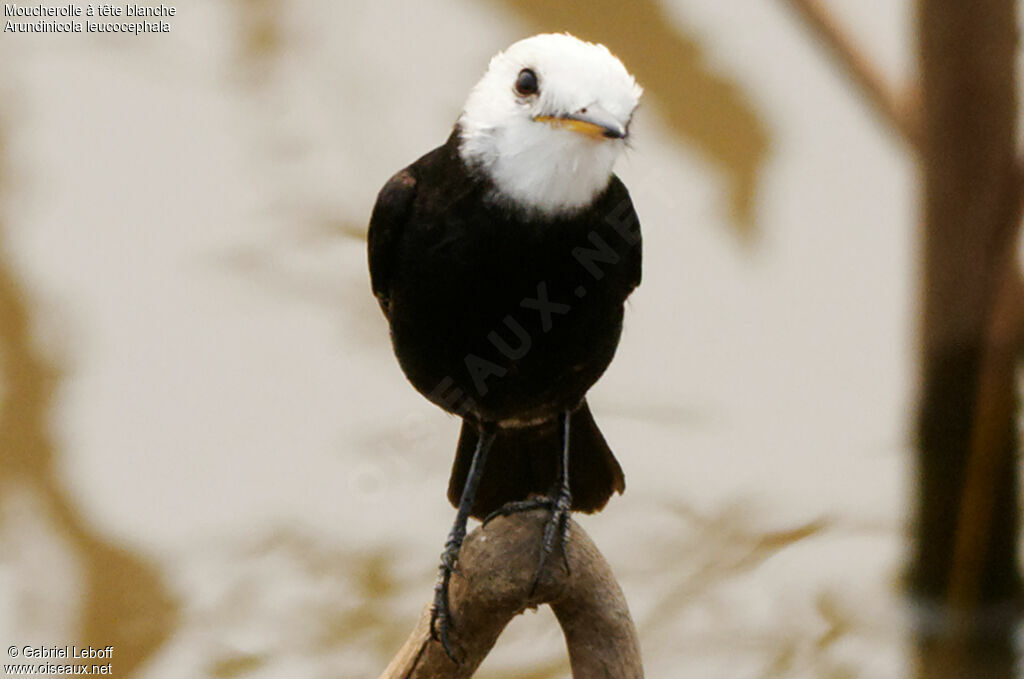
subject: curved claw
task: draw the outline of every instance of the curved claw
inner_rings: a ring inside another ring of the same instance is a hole
[[[456,657],[451,647],[450,641],[449,630],[452,625],[449,606],[448,587],[453,568],[446,563],[443,554],[438,581],[435,586],[435,595],[431,610],[431,618],[429,627],[431,639],[440,642],[447,656],[456,664],[460,662]]]

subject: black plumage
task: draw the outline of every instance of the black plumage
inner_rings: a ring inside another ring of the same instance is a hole
[[[641,279],[640,227],[626,188],[615,175],[591,204],[567,215],[548,216],[503,200],[486,173],[467,165],[458,152],[458,127],[446,142],[392,177],[378,195],[369,227],[369,262],[373,291],[390,323],[393,348],[408,379],[428,399],[465,419],[450,480],[449,497],[457,506],[482,427],[493,427],[494,439],[469,513],[481,518],[510,502],[523,500],[533,493],[550,493],[559,480],[561,451],[559,417],[569,411],[569,481],[573,510],[592,512],[601,509],[613,492],[625,489],[622,471],[590,413],[584,397],[612,360],[621,334],[624,302]]]

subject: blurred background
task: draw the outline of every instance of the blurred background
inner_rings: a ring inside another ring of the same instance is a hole
[[[627,491],[600,514],[579,519],[612,564],[632,608],[650,677],[811,677],[887,679],[913,676],[916,667],[902,578],[910,555],[919,304],[919,194],[915,161],[896,132],[881,122],[784,1],[670,0],[574,5],[545,2],[210,0],[178,3],[169,33],[142,35],[0,35],[0,589],[0,640],[10,645],[114,645],[114,676],[144,679],[306,676],[341,679],[376,676],[399,648],[431,594],[438,554],[454,513],[444,496],[459,424],[413,392],[392,356],[385,322],[369,290],[364,235],[376,193],[391,174],[445,140],[466,95],[496,51],[535,32],[567,30],[609,46],[647,89],[618,172],[632,193],[645,235],[645,282],[631,299],[618,358],[591,393],[591,407],[627,473]],[[888,80],[903,83],[915,70],[913,7],[909,0],[826,3]],[[486,679],[568,677],[558,624],[547,609],[515,619],[477,675]]]

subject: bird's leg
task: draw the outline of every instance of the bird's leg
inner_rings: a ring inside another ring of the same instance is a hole
[[[567,410],[560,415],[561,449],[560,477],[556,487],[546,501],[552,514],[545,526],[542,538],[540,557],[530,594],[534,595],[547,560],[558,539],[561,543],[563,562],[567,573],[570,572],[566,548],[569,530],[569,522],[572,500],[569,478],[569,470],[571,413]]]
[[[441,560],[432,609],[430,625],[431,637],[441,643],[447,655],[454,661],[458,663],[450,647],[449,628],[453,626],[449,603],[449,584],[452,572],[457,572],[455,564],[466,533],[467,522],[473,505],[477,488],[482,477],[488,451],[495,436],[495,430],[492,424],[481,424],[478,434],[478,439],[469,470],[461,495],[455,520],[446,540]]]
[[[572,498],[569,480],[570,430],[571,412],[563,411],[559,416],[559,423],[561,450],[559,476],[546,497],[532,497],[526,500],[509,502],[491,513],[483,521],[483,525],[498,517],[544,508],[552,513],[545,526],[542,538],[539,563],[530,592],[530,597],[534,594],[549,556],[553,550],[557,540],[561,539],[563,562],[566,572],[570,571],[565,545],[568,537],[569,529],[568,521],[572,504]]]

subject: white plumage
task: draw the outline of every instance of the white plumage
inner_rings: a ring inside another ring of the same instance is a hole
[[[567,34],[540,34],[515,43],[492,58],[487,71],[470,93],[459,121],[461,130],[460,155],[471,166],[486,172],[494,182],[497,194],[491,198],[506,201],[518,208],[548,216],[567,215],[590,204],[607,186],[615,161],[623,149],[629,123],[643,90],[618,59],[605,46],[586,42]],[[570,126],[558,124],[571,118],[591,120],[622,136],[606,137],[584,134]],[[517,77],[524,68],[534,71],[539,85],[537,94],[523,97],[515,88]]]

